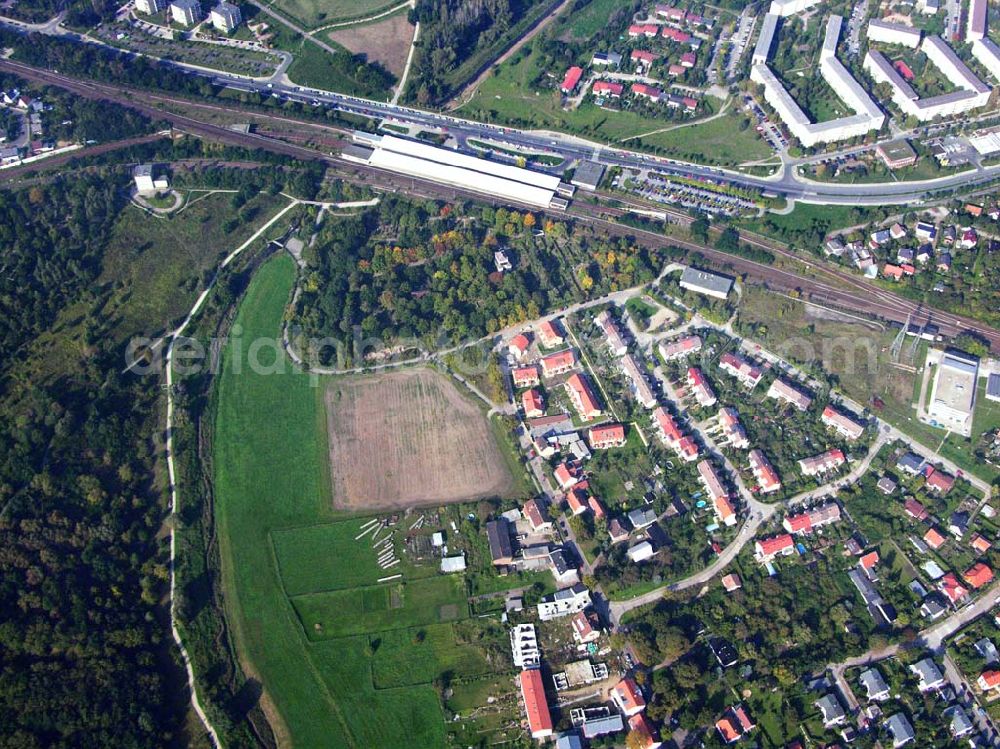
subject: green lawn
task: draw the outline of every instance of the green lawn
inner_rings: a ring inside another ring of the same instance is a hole
[[[461,620],[469,615],[463,577],[455,575],[430,578],[403,583],[399,582],[298,596],[291,599],[308,638],[318,640]]]
[[[366,637],[308,642],[293,607],[284,594],[269,536],[275,531],[343,519],[332,511],[322,386],[317,387],[283,360],[284,371],[266,375],[253,373],[245,359],[247,347],[240,349],[240,371],[236,371],[233,346],[226,346],[217,391],[214,463],[216,517],[227,615],[238,648],[285,723],[276,727],[280,742],[305,747],[442,746],[445,740],[441,709],[434,691],[429,686],[379,691],[372,685]],[[283,255],[260,267],[241,305],[236,320],[246,340],[277,335],[295,274],[294,261]]]
[[[603,109],[586,100],[575,109],[563,110],[559,92],[534,88],[533,82],[541,71],[535,53],[525,53],[503,64],[481,84],[475,96],[457,112],[492,122],[503,122],[524,127],[558,129],[579,134],[595,140],[617,145],[623,140],[680,124],[683,120],[671,120],[666,117],[666,109],[647,113],[625,109],[617,111]],[[683,127],[625,142],[626,147],[655,148],[676,157],[723,165],[765,158],[771,155],[770,149],[753,128],[739,129],[742,115],[728,113],[719,119]],[[718,106],[718,101],[706,98],[706,106]],[[710,108],[699,116],[712,114]]]
[[[314,28],[340,21],[368,17],[401,4],[396,0],[278,0],[268,4],[279,12],[299,22],[308,29]]]
[[[271,536],[286,592],[290,596],[349,588],[375,584],[379,577],[390,574],[381,570],[376,563],[377,555],[371,544],[371,533],[358,541],[354,540],[367,518],[300,528],[273,531]]]
[[[610,16],[624,5],[618,0],[593,0],[588,4],[584,5],[583,9],[575,12],[571,11],[572,17],[569,22],[569,33],[575,40],[588,40],[595,36],[607,26]]]
[[[420,628],[400,629],[385,632],[372,639],[375,650],[372,668],[374,682],[380,688],[386,688],[428,683],[446,673],[461,674],[463,679],[490,673],[493,667],[476,649],[459,643],[456,638],[454,626],[437,624]]]

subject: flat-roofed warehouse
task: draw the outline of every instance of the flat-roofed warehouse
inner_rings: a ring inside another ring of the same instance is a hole
[[[387,134],[378,136],[364,134],[365,152],[370,147],[371,153],[364,159],[364,152],[356,152],[348,148],[341,154],[345,158],[387,170],[458,187],[519,203],[546,208],[550,206],[557,192],[564,195],[573,188],[562,184],[559,176],[534,171],[516,166],[494,162],[452,150]]]
[[[970,434],[976,392],[979,362],[977,357],[952,349],[942,353],[933,385],[930,404],[928,411],[931,418],[940,426],[965,436]]]
[[[683,270],[680,282],[682,288],[697,292],[721,299],[726,299],[734,283],[732,278],[719,274],[713,273],[689,266]]]

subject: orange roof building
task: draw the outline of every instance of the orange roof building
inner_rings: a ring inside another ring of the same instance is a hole
[[[532,388],[526,391],[522,395],[522,405],[524,412],[526,418],[534,418],[543,416],[545,412],[544,403],[541,393],[537,390]]]
[[[521,333],[512,338],[508,346],[508,349],[512,355],[519,359],[523,357],[527,351],[530,344],[530,340],[526,334]]]
[[[580,480],[580,473],[578,468],[573,464],[562,462],[554,470],[554,476],[561,489],[565,490],[577,484]]]
[[[519,678],[522,698],[532,736],[537,739],[545,738],[553,735],[553,724],[546,700],[541,672],[536,669],[522,671]]]
[[[544,377],[551,377],[569,371],[576,363],[576,358],[575,353],[571,348],[542,357],[540,361]]]
[[[778,555],[786,555],[791,554],[794,550],[794,541],[791,535],[786,533],[781,535],[765,539],[759,540],[755,543],[755,549],[757,557],[760,561],[769,561]]]
[[[954,573],[949,572],[939,580],[939,588],[952,604],[956,604],[968,595],[968,591],[958,580]]]
[[[611,693],[612,700],[626,716],[633,716],[645,709],[646,703],[641,691],[635,681],[630,677],[626,677],[619,682],[614,688]]]
[[[604,424],[606,425],[596,426],[591,428],[588,433],[588,438],[591,448],[596,449],[605,449],[622,446],[626,441],[625,427],[621,424]]]
[[[541,342],[545,347],[552,348],[564,344],[565,337],[555,321],[546,320],[541,323],[538,328],[538,335]]]
[[[534,386],[539,384],[540,380],[537,366],[532,365],[530,366],[514,368],[512,371],[512,376],[514,384],[517,388]]]
[[[990,567],[982,562],[978,562],[963,573],[963,579],[974,589],[980,588],[988,584],[992,581],[994,576]]]
[[[985,671],[978,677],[977,682],[978,686],[984,691],[988,691],[1000,688],[1000,671],[992,670]]]
[[[567,503],[573,515],[580,515],[588,509],[589,503],[589,497],[587,492],[577,487],[573,487],[566,494]]]
[[[565,383],[570,399],[577,410],[582,420],[588,421],[598,417],[602,412],[590,388],[589,384],[583,375],[575,372]]]
[[[634,744],[628,744],[639,747],[639,749],[657,749],[662,746],[662,741],[659,740],[658,735],[651,723],[641,714],[637,714],[629,717],[630,736],[634,736]]]
[[[923,539],[928,546],[935,550],[939,549],[944,544],[946,539],[937,529],[932,527],[924,534]]]
[[[970,544],[974,550],[981,554],[985,553],[991,549],[992,545],[985,537],[978,533],[975,533],[970,540]]]

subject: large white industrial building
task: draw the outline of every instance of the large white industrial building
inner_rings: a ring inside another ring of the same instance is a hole
[[[836,51],[843,22],[841,16],[831,16],[828,20],[823,46],[820,55],[820,71],[826,81],[838,96],[854,111],[853,115],[818,123],[813,123],[766,64],[773,42],[776,25],[769,23],[765,21],[754,57],[755,62],[751,70],[751,79],[764,87],[765,100],[772,106],[793,135],[806,147],[818,144],[845,140],[864,135],[872,130],[880,130],[886,118],[877,104],[837,58]],[[760,52],[765,54],[764,62],[756,63]]]
[[[921,121],[957,115],[985,106],[989,100],[991,89],[978,79],[939,36],[926,36],[920,47],[931,63],[938,67],[949,81],[959,89],[942,95],[921,99],[884,56],[876,50],[869,50],[864,61],[864,67],[877,83],[887,82],[892,90],[892,99],[905,115],[914,117]]]
[[[923,33],[918,29],[899,24],[891,23],[873,18],[869,23],[867,31],[867,38],[872,41],[899,45],[914,49],[919,46]]]
[[[561,182],[559,177],[511,165],[495,162],[417,141],[386,134],[378,135],[356,132],[355,140],[362,144],[345,148],[341,156],[348,160],[521,203],[541,207],[565,207],[565,202],[555,194],[571,195],[574,188]]]
[[[989,38],[973,41],[971,49],[973,55],[986,69],[995,80],[1000,81],[1000,47]]]
[[[821,2],[821,0],[772,0],[768,13],[779,16],[786,17],[800,13]]]

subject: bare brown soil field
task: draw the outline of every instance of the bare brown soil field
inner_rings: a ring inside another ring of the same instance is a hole
[[[501,495],[511,490],[514,484],[487,419],[477,405],[463,395],[452,380],[430,369],[417,369],[332,381],[326,394],[330,460],[334,507],[351,510],[407,507],[422,504],[439,504]]]
[[[406,13],[399,13],[371,24],[347,26],[333,30],[328,35],[329,39],[356,54],[365,54],[369,62],[378,62],[398,78],[402,75],[414,33],[414,27],[408,22]]]

